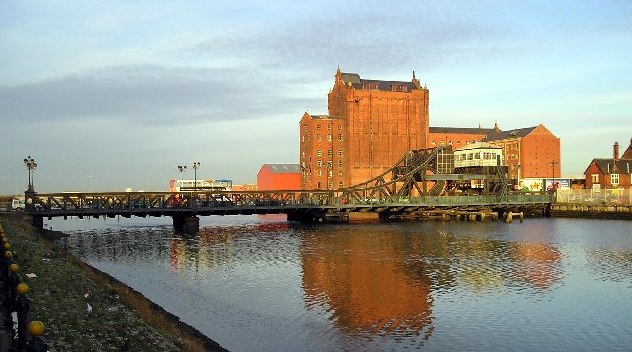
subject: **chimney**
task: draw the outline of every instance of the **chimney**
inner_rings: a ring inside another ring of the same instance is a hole
[[[619,146],[618,142],[614,142],[616,143],[613,146],[613,158],[615,162],[619,160]]]

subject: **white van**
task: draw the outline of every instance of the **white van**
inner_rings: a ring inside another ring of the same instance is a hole
[[[22,198],[15,198],[12,200],[11,209],[14,210],[19,211],[23,211],[25,208],[25,200]]]

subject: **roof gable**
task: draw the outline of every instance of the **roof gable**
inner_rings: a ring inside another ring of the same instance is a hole
[[[615,161],[614,159],[610,158],[608,159],[594,158],[591,163],[584,173],[586,175],[589,171],[590,167],[594,164],[598,169],[601,174],[610,174],[614,173],[625,174],[630,174],[632,170],[632,159],[620,159]]]

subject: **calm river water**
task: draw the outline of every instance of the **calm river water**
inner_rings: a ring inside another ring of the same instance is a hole
[[[526,218],[524,223],[415,222],[308,225],[286,222],[284,216],[220,216],[202,218],[200,234],[191,236],[174,233],[170,219],[50,220],[47,225],[73,235],[57,242],[95,266],[129,285],[231,351],[400,351],[416,349],[431,351],[632,351],[632,221]]]

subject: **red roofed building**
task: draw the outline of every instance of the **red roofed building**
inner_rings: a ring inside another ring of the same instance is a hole
[[[619,145],[617,141],[613,146],[613,158],[594,158],[584,173],[585,176],[586,188],[593,189],[631,188],[632,180],[631,181],[632,161],[632,140],[631,138],[630,145],[620,158],[619,155]]]
[[[264,164],[261,168],[257,175],[257,187],[259,191],[278,190],[300,190],[300,178],[301,176],[299,164]]]

